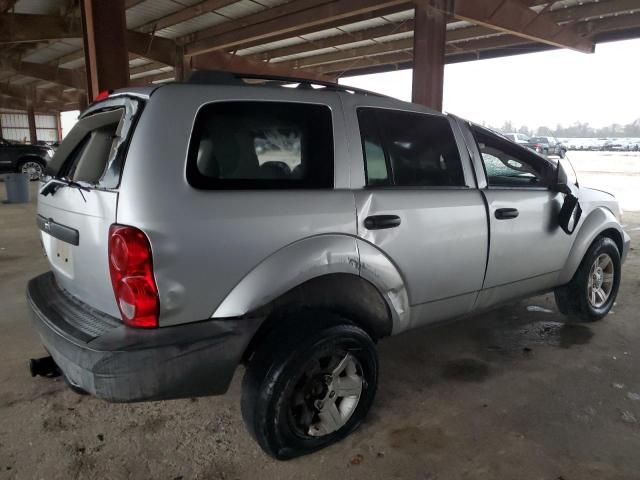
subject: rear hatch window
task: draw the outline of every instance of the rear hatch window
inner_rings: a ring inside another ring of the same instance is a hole
[[[89,112],[82,117],[65,138],[49,164],[45,173],[51,177],[69,180],[100,188],[113,189],[118,187],[129,141],[142,106],[140,101],[124,98],[116,98],[105,102],[101,109]]]
[[[108,264],[108,242],[110,226],[115,223],[118,200],[118,187],[130,139],[142,106],[141,100],[118,97],[101,102],[84,114],[65,138],[47,168],[43,186],[38,197],[38,224],[41,230],[42,240],[51,268],[59,285],[72,295],[95,309],[116,317],[120,317],[112,288]]]

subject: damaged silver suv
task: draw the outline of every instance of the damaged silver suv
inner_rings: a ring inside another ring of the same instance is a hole
[[[246,365],[241,404],[248,430],[267,453],[281,460],[312,452],[345,437],[360,425],[373,402],[378,380],[377,340],[418,327],[470,314],[516,298],[553,290],[561,312],[589,322],[606,316],[616,297],[630,239],[620,226],[620,207],[612,195],[579,186],[568,164],[551,161],[471,123],[415,105],[346,87],[275,79],[249,84],[236,75],[201,75],[192,82],[113,92],[90,106],[56,152],[39,191],[37,220],[52,271],[30,280],[27,293],[36,328],[51,359],[33,364],[33,374],[58,368],[72,387],[114,403],[224,394],[239,363]]]

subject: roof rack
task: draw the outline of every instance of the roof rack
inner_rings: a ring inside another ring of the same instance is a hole
[[[247,83],[242,80],[261,80],[267,82],[277,82],[281,84],[288,84],[295,83],[300,84],[295,88],[308,89],[314,85],[321,86],[328,90],[346,92],[389,98],[385,95],[370,91],[326,81],[316,80],[305,78],[273,75],[251,74],[214,70],[199,70],[193,72],[187,82],[193,84],[224,85],[244,85]]]

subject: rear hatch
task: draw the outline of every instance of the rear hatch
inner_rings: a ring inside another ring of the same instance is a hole
[[[118,188],[129,142],[136,122],[144,103],[144,99],[123,95],[119,95],[96,104],[88,109],[65,138],[48,166],[38,197],[38,221],[46,254],[58,285],[83,302],[96,309],[119,318],[119,314],[111,284],[108,262],[108,236],[110,225],[115,223],[118,198]]]

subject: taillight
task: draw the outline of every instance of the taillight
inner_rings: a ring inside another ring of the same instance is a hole
[[[148,239],[144,233],[135,227],[114,224],[110,226],[108,250],[111,281],[118,306],[123,322],[129,326],[141,328],[154,328],[158,326],[159,303],[157,287],[154,279],[151,248]]]
[[[107,99],[113,91],[114,90],[104,90],[102,91],[100,91],[96,96],[95,95],[94,102],[98,102]]]

